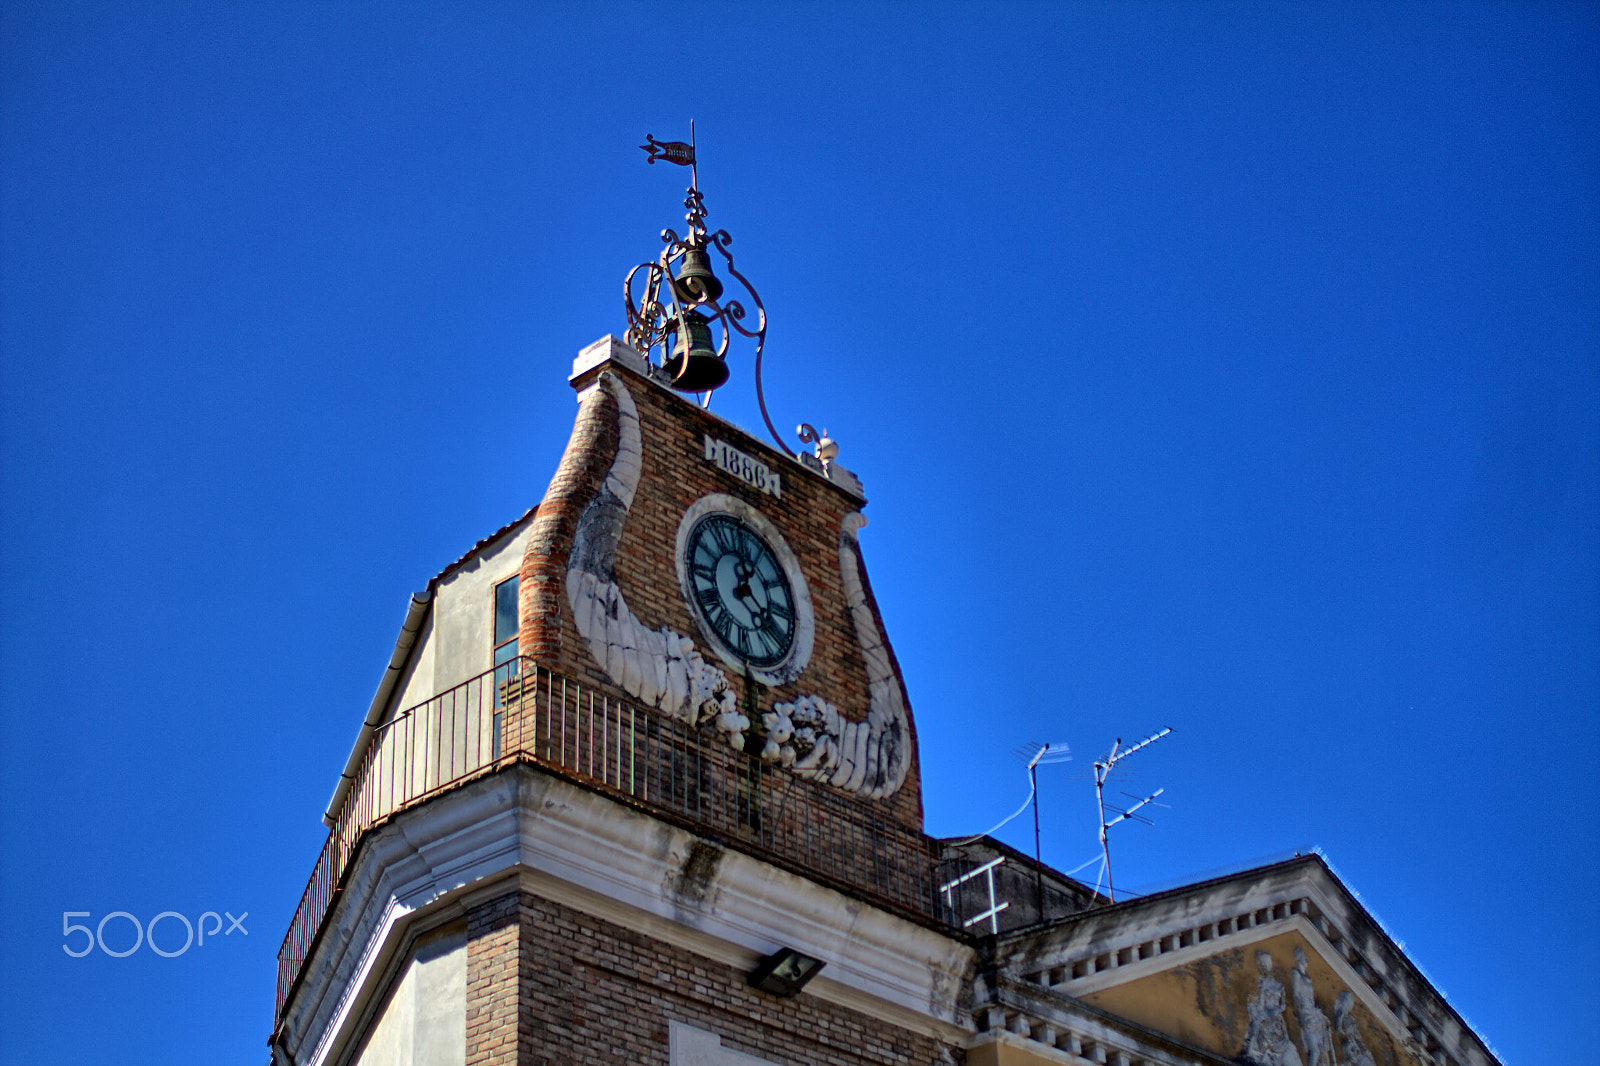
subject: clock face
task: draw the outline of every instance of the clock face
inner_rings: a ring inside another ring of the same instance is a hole
[[[772,547],[753,527],[731,514],[713,512],[699,519],[690,529],[684,547],[683,569],[686,595],[702,621],[736,658],[755,667],[769,667],[784,661],[794,648],[798,618],[796,599],[789,580]]]

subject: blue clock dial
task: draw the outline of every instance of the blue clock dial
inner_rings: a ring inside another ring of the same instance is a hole
[[[790,584],[771,547],[752,528],[729,514],[711,514],[700,520],[691,531],[685,545],[690,604],[729,651],[754,667],[767,667],[782,662],[793,648],[796,625],[796,606]]]

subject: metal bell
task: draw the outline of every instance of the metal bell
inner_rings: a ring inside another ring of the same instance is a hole
[[[687,392],[708,392],[719,387],[728,380],[729,370],[714,346],[709,321],[697,312],[689,311],[683,317],[688,329],[681,330],[678,318],[668,318],[668,337],[671,342],[671,354],[663,366],[673,378],[672,388]]]
[[[674,287],[681,302],[689,304],[713,301],[719,298],[724,290],[723,284],[713,273],[708,252],[704,247],[691,246],[685,249],[678,275],[674,280]]]

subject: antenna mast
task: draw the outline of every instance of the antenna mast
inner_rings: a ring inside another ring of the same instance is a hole
[[[1040,826],[1037,783],[1037,768],[1042,763],[1058,763],[1070,760],[1069,746],[1062,742],[1039,743],[1030,742],[1012,753],[1026,760],[1030,781],[1030,801],[1033,807],[1036,859],[1036,903],[1039,923],[1045,921],[1040,835]]]
[[[1116,817],[1107,822],[1103,792],[1103,787],[1112,768],[1123,759],[1161,739],[1172,732],[1171,727],[1165,727],[1127,748],[1121,748],[1121,739],[1117,738],[1106,758],[1094,762],[1095,784],[1100,817],[1099,840],[1101,844],[1108,898],[1113,904],[1115,900],[1111,868],[1108,832],[1109,828],[1123,820],[1136,817],[1135,812],[1156,800],[1165,790],[1161,789],[1139,801],[1133,806],[1117,813]],[[1140,816],[1140,821],[1148,821]]]

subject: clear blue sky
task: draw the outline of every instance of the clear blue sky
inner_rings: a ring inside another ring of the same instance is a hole
[[[768,394],[778,423],[827,426],[871,496],[863,546],[919,725],[931,833],[979,832],[1020,803],[1027,781],[1011,750],[1029,740],[1067,740],[1077,761],[1042,772],[1045,859],[1071,869],[1096,851],[1090,761],[1112,742],[1170,724],[1175,734],[1128,764],[1127,791],[1167,790],[1155,824],[1113,831],[1118,884],[1159,886],[1317,846],[1510,1065],[1580,1061],[1592,1054],[1600,712],[1600,8],[1556,3],[491,4],[6,2],[0,5],[0,914],[0,1061],[71,1063],[264,1063],[278,944],[321,845],[321,814],[415,590],[477,540],[539,500],[572,424],[567,368],[580,346],[622,328],[620,279],[681,216],[684,170],[645,164],[636,144],[698,130],[707,205],[770,311]],[[61,912],[249,912],[246,928],[175,958],[64,955]],[[755,429],[747,363],[715,405]],[[1025,818],[1001,836],[1030,848]]]

